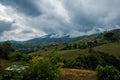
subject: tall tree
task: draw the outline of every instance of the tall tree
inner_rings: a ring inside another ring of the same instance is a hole
[[[0,47],[0,52],[2,57],[7,58],[8,58],[9,53],[14,51],[14,50],[11,43],[9,42],[11,41],[7,41],[3,43],[2,43]]]

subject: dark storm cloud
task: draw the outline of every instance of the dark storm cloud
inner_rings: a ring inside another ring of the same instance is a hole
[[[5,33],[2,39],[5,40],[6,40],[6,38],[8,34],[10,36],[7,39],[23,40],[31,39],[31,38],[43,36],[43,35],[51,33],[57,33],[61,35],[67,34],[71,36],[72,37],[80,36],[84,35],[88,35],[104,31],[110,29],[120,28],[120,0],[0,0],[0,8],[0,20],[4,21],[5,22],[10,20],[11,21],[16,20],[13,26],[17,29],[10,29],[10,27],[6,28],[6,29],[11,30]],[[1,29],[1,33],[5,31]],[[24,38],[24,39],[22,38],[23,36]]]
[[[27,15],[33,16],[37,16],[41,14],[41,10],[40,12],[37,7],[35,5],[32,0],[0,0],[0,1],[2,4],[11,6],[19,12],[25,13]]]
[[[64,6],[68,12],[69,12],[71,17],[72,17],[72,21],[73,25],[75,25],[77,29],[84,32],[89,31],[95,28],[106,28],[108,26],[115,27],[115,26],[120,24],[120,19],[119,21],[120,15],[120,10],[117,8],[120,7],[119,2],[120,4],[120,0],[108,0],[110,1],[106,0],[62,0],[62,1],[64,5]]]
[[[10,22],[0,21],[0,35],[6,31],[8,31],[12,29],[12,22]]]

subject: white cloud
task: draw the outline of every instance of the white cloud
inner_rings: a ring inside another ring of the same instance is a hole
[[[46,34],[53,33],[59,33],[60,37],[61,36],[65,34],[70,34],[71,37],[86,35],[89,35],[97,32],[101,32],[105,30],[111,28],[109,29],[120,28],[120,10],[119,8],[120,6],[119,4],[120,2],[119,0],[38,0],[30,1],[26,0],[25,3],[29,2],[28,4],[30,7],[24,4],[24,1],[22,3],[20,0],[20,4],[16,1],[17,2],[16,5],[8,4],[10,5],[4,4],[0,4],[0,20],[3,21],[11,22],[12,29],[8,30],[3,33],[3,36],[0,37],[1,40],[13,39],[16,40],[25,40],[33,38],[42,36]],[[34,9],[30,9],[33,4]],[[29,12],[31,13],[28,15],[23,13],[28,13]],[[34,14],[36,13],[33,13],[37,11],[37,15]],[[12,4],[14,1],[15,0],[12,0]],[[20,8],[20,11],[18,7],[18,5]],[[20,7],[22,6],[24,6],[25,7]],[[21,9],[24,8],[23,10]],[[17,9],[16,7],[17,5]],[[27,10],[28,8],[28,12]],[[1,30],[1,26],[0,28]]]
[[[17,11],[12,8],[8,6],[3,6],[5,5],[0,4],[1,9],[0,10],[0,20],[7,22],[11,22],[13,24],[6,27],[9,27],[7,28],[12,27],[12,29],[5,31],[4,30],[4,34],[3,32],[1,37],[0,35],[0,39],[1,41],[6,40],[26,40],[37,37],[44,35],[45,33],[39,30],[38,30],[32,26],[28,25],[25,24],[27,24],[27,20],[31,19],[30,18],[26,18],[28,17],[23,14],[18,13]],[[32,31],[29,33],[23,33],[23,31],[27,31],[28,30]],[[5,29],[3,27],[5,26],[0,26],[0,29]]]
[[[63,5],[60,0],[35,0],[35,2],[40,10],[41,11],[47,16],[51,17],[51,16],[59,18],[63,18],[64,21],[65,19],[68,23],[70,19],[68,12],[67,13],[67,9],[66,11]]]
[[[10,13],[12,12],[11,8],[7,6],[4,6],[0,4],[0,20],[11,21],[13,20],[9,14]]]

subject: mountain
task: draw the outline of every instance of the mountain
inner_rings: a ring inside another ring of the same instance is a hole
[[[102,52],[107,53],[114,56],[119,57],[120,55],[120,50],[119,52],[120,46],[120,29],[116,29],[111,31],[106,31],[102,33],[89,36],[88,36],[84,38],[79,39],[75,41],[73,41],[67,44],[63,44],[63,45],[58,47],[61,47],[57,49],[60,49],[56,51],[58,52],[56,52],[58,56],[62,57],[63,60],[63,56],[65,58],[75,57],[81,54],[88,54],[92,52]],[[31,55],[39,55],[43,56],[48,53],[46,52],[48,51],[41,50],[39,51],[37,51],[30,54]],[[91,47],[90,45],[91,42]],[[88,44],[89,42],[89,46]]]
[[[13,43],[22,44],[35,43],[40,43],[40,44],[44,43],[48,44],[46,43],[55,43],[53,42],[58,43],[67,43],[72,42],[78,40],[84,39],[85,38],[89,38],[89,37],[98,35],[101,36],[98,34],[94,34],[87,36],[89,35],[84,36],[74,37],[70,37],[70,35],[65,34],[61,36],[59,33],[53,33],[40,37],[36,38],[25,41],[16,41],[12,40],[11,42]],[[103,33],[109,32],[113,32],[111,33],[117,34],[115,35],[119,37],[120,35],[120,29],[114,29],[116,30],[107,31]]]
[[[13,46],[17,51],[25,53],[28,53],[40,50],[45,49],[49,49],[55,46],[61,45],[62,44],[71,42],[82,39],[86,37],[89,37],[87,36],[83,36],[72,38],[68,35],[61,36],[56,33],[51,33],[53,34],[49,34],[38,38],[30,39],[32,40],[22,41],[15,41],[13,40],[9,41],[13,44]]]
[[[79,41],[84,39],[87,40],[85,39],[89,40],[93,38],[94,41],[94,36],[96,39],[96,35],[98,39],[102,39],[104,34],[110,32],[114,33],[117,37],[120,37],[120,29],[114,29],[116,30],[108,31],[107,31],[101,34],[94,34],[89,36],[85,36],[75,37],[73,38],[68,35],[64,34],[64,36],[61,36],[57,33],[52,33],[38,38],[30,39],[32,40],[22,41],[16,41],[12,40],[11,43],[12,43],[14,48],[18,51],[26,53],[32,52],[43,49],[48,49],[54,47],[56,44],[57,46],[63,44],[64,45],[66,43],[75,42],[75,41],[79,42]],[[104,42],[104,39],[103,40]]]
[[[45,44],[50,43],[66,43],[74,41],[80,39],[82,39],[88,36],[83,36],[71,38],[69,35],[60,36],[60,35],[56,33],[52,33],[41,37],[32,39],[30,40],[24,41],[24,43],[47,43]]]

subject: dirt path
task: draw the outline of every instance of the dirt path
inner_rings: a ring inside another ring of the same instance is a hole
[[[96,72],[94,71],[87,70],[73,69],[61,69],[60,76],[61,77],[57,80],[96,80]]]

